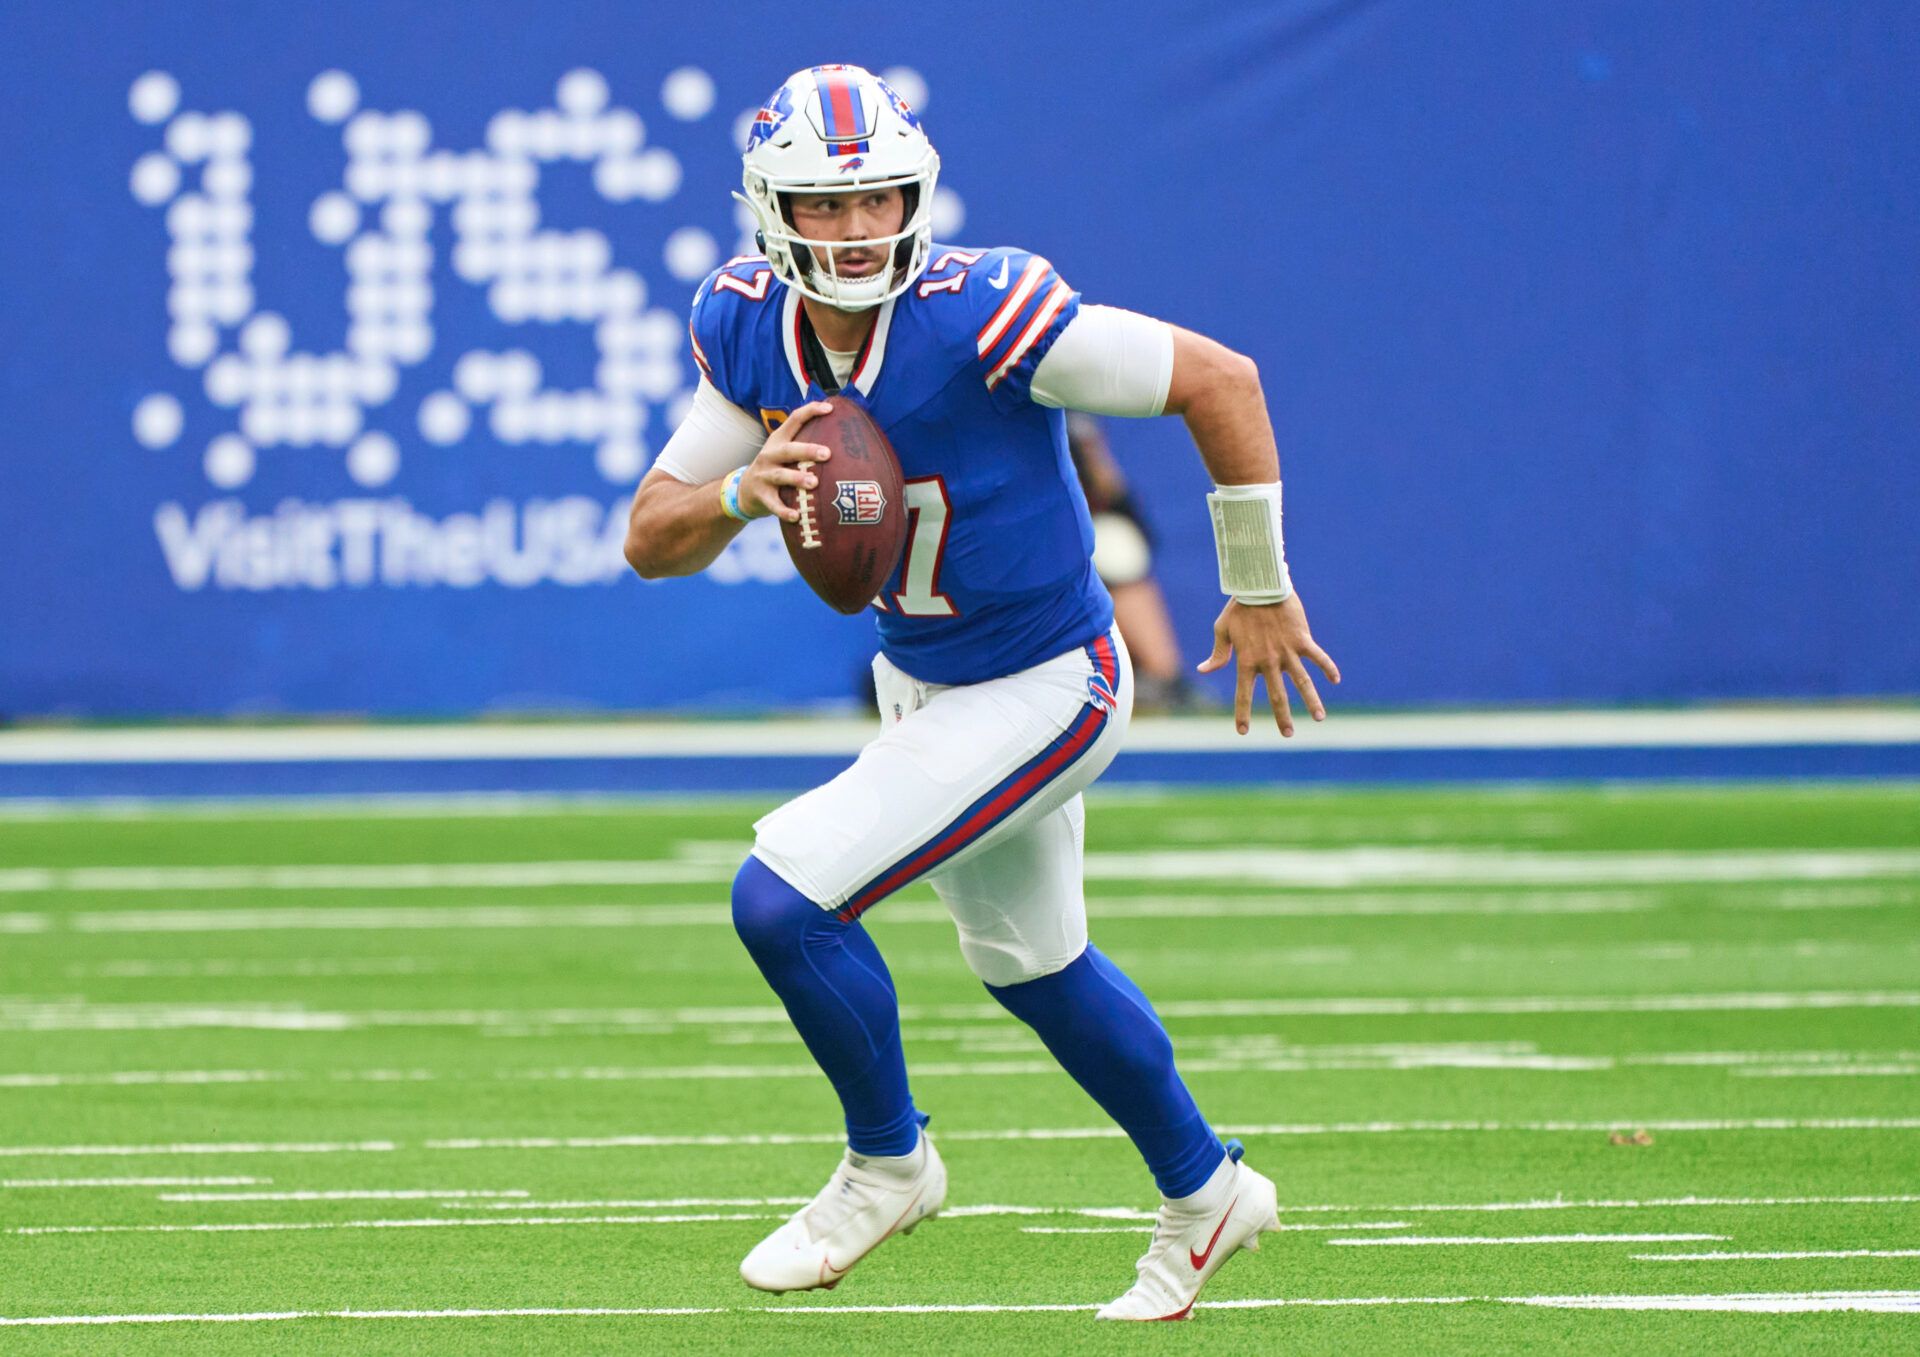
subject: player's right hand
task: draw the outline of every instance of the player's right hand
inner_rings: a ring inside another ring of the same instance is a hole
[[[793,411],[772,434],[740,480],[740,510],[752,519],[772,514],[786,521],[798,521],[799,511],[782,503],[779,492],[782,487],[813,488],[818,484],[810,465],[827,459],[831,452],[823,445],[799,440],[807,421],[831,409],[827,402],[812,402]]]

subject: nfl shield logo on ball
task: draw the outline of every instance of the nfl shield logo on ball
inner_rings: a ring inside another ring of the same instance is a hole
[[[886,502],[880,486],[876,481],[842,481],[838,485],[834,502],[842,525],[879,524],[882,520]]]

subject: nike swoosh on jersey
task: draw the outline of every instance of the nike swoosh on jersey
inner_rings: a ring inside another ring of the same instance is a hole
[[[996,275],[989,277],[989,285],[998,290],[1003,290],[1007,287],[1009,279],[1009,258],[1003,257],[1000,267]]]
[[[1188,1251],[1191,1267],[1197,1272],[1201,1270],[1211,1256],[1221,1234],[1237,1203],[1237,1196],[1225,1213],[1203,1252]]]

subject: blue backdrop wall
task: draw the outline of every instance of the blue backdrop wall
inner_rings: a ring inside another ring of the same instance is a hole
[[[943,239],[1040,250],[1086,295],[1205,330],[1259,359],[1282,445],[1294,574],[1356,702],[1621,700],[1920,691],[1920,299],[1920,9],[1904,0],[1513,4],[1512,0],[1054,5],[927,16],[875,5],[798,22],[793,6],[335,0],[323,5],[41,4],[12,7],[0,60],[8,210],[1,216],[0,713],[76,714],[794,705],[845,698],[871,646],[868,624],[834,617],[793,578],[775,534],[751,532],[703,579],[646,585],[617,555],[625,502],[688,392],[683,316],[696,278],[740,246],[731,202],[740,120],[793,67],[843,59],[894,72],[944,155]],[[1215,601],[1200,468],[1177,423],[1119,427],[1114,441],[1164,539],[1161,567],[1188,648],[1203,652]]]

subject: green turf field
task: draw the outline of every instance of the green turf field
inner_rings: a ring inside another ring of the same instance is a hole
[[[1128,1286],[1155,1194],[1130,1147],[965,970],[939,906],[922,886],[868,915],[900,988],[915,1089],[953,1174],[949,1215],[877,1251],[834,1293],[765,1297],[738,1282],[737,1259],[832,1167],[838,1109],[726,923],[725,889],[764,798],[720,802],[0,815],[0,1351],[654,1352],[1587,1350],[1920,1351],[1920,787],[1118,794],[1095,803],[1088,828],[1093,935],[1160,1004],[1202,1106],[1279,1185],[1287,1231],[1228,1264],[1185,1325],[1101,1326],[1089,1311]],[[237,1316],[225,1323],[19,1326],[20,1317]],[[642,1313],[450,1316],[445,1311],[596,1310]],[[273,1317],[332,1311],[409,1313],[385,1317]]]

